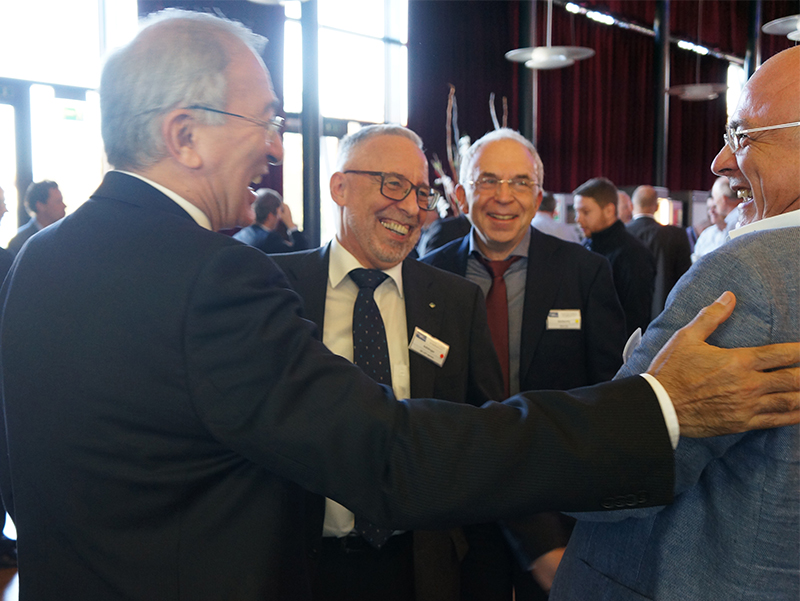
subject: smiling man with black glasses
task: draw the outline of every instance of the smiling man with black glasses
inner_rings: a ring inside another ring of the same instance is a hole
[[[363,293],[359,287],[359,274],[378,278],[381,282],[371,291],[382,321],[389,367],[378,381],[391,386],[397,398],[427,396],[476,405],[504,396],[499,365],[492,347],[481,291],[473,283],[407,258],[417,241],[426,211],[434,210],[439,194],[428,185],[428,167],[419,137],[409,129],[393,125],[368,126],[342,140],[330,189],[337,213],[337,235],[330,244],[312,251],[272,257],[286,273],[293,288],[305,299],[305,315],[319,326],[326,347],[371,372],[371,365],[363,365],[358,358],[358,323]],[[310,516],[307,538],[311,541],[314,601],[393,601],[435,598],[445,601],[460,601],[460,559],[468,549],[481,551],[480,531],[469,527],[434,531],[384,532],[378,541],[369,527],[362,526],[360,517],[332,500],[309,494],[307,501]]]

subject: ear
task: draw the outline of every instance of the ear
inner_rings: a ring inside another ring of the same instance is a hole
[[[537,196],[534,200],[534,213],[537,212],[542,201],[543,197],[543,192],[540,186],[539,191]]]
[[[612,223],[617,220],[617,208],[615,203],[608,203],[602,208],[605,218],[607,222]]]
[[[347,186],[347,182],[345,174],[341,172],[336,172],[331,176],[330,183],[330,194],[335,203],[341,207],[345,205],[345,191]]]
[[[458,205],[461,210],[465,215],[469,213],[469,205],[467,201],[466,195],[466,191],[463,185],[457,184],[455,189],[455,193]]]
[[[196,169],[202,166],[203,162],[197,147],[197,123],[187,110],[177,109],[167,114],[162,123],[162,135],[168,151],[171,157],[182,165],[190,169]]]

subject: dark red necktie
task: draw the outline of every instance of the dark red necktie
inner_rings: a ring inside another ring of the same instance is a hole
[[[503,277],[510,265],[522,257],[516,256],[500,261],[490,261],[479,255],[475,255],[484,266],[492,277],[492,283],[486,298],[486,303],[488,323],[495,348],[502,370],[506,397],[510,396],[509,342],[508,303],[506,285]]]

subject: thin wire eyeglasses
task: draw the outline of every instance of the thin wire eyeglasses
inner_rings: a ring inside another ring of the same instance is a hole
[[[469,181],[468,184],[484,192],[495,192],[503,183],[507,183],[512,191],[516,193],[525,194],[531,193],[534,187],[538,187],[538,183],[526,178],[521,177],[509,179],[501,179],[490,176],[483,176],[474,181]]]
[[[394,201],[403,201],[412,191],[416,191],[417,201],[418,206],[423,210],[430,211],[434,210],[441,194],[434,189],[423,185],[415,185],[405,177],[399,174],[386,172],[381,172],[358,170],[344,170],[345,174],[354,174],[372,176],[381,178],[381,186],[380,191],[383,196]]]
[[[286,120],[281,116],[277,115],[273,116],[270,120],[266,121],[229,112],[213,108],[200,105],[192,105],[183,108],[187,110],[201,110],[233,117],[241,119],[257,125],[263,128],[270,134],[281,134]]]
[[[742,141],[748,133],[800,126],[800,121],[796,122],[782,124],[741,130],[737,130],[731,125],[726,125],[726,132],[723,136],[725,143],[731,151],[732,153],[736,153],[742,146]]]

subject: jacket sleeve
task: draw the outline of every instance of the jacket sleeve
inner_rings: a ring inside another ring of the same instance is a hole
[[[609,497],[645,490],[647,503],[669,502],[672,489],[672,454],[659,406],[649,385],[639,377],[570,392],[524,393],[502,403],[488,403],[482,407],[424,399],[399,401],[346,360],[332,355],[312,336],[313,325],[298,316],[299,300],[270,258],[241,245],[226,246],[207,260],[196,280],[184,326],[187,375],[195,411],[212,435],[238,454],[310,490],[336,500],[378,524],[409,529],[492,521],[547,510],[600,508]]]

